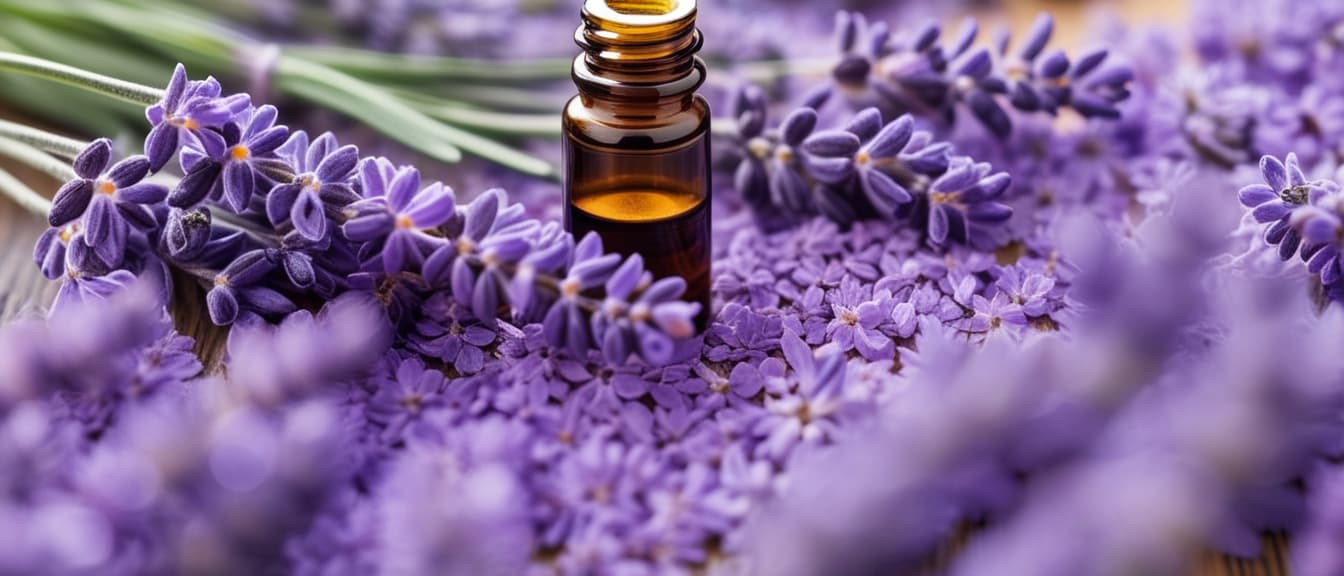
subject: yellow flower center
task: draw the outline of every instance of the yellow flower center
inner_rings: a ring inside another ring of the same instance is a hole
[[[114,194],[117,189],[116,185],[112,182],[104,180],[99,180],[96,187],[98,192],[110,196]]]
[[[481,253],[481,260],[485,267],[491,269],[497,268],[500,263],[497,252],[491,249]]]
[[[942,204],[946,204],[955,203],[959,197],[959,193],[945,193],[935,192],[930,194],[930,199],[933,203]]]
[[[646,322],[651,319],[651,310],[646,304],[640,303],[632,307],[629,312],[629,317],[632,321],[640,323]]]
[[[764,159],[770,154],[771,145],[767,140],[758,137],[752,139],[748,144],[748,149],[752,154],[758,158]]]
[[[415,228],[413,220],[409,216],[405,215],[399,215],[396,219],[396,227],[403,229],[411,229]]]
[[[61,229],[59,233],[59,237],[62,243],[68,243],[76,232],[78,232],[78,223],[73,223]]]
[[[575,279],[570,278],[563,281],[560,285],[560,291],[563,297],[572,299],[577,297],[580,293],[581,289],[581,284]]]
[[[457,239],[457,248],[460,255],[470,254],[476,250],[476,244],[470,239],[464,236]]]
[[[239,161],[248,159],[251,155],[250,149],[248,147],[241,145],[235,145],[230,151],[230,156],[235,160],[239,160]]]

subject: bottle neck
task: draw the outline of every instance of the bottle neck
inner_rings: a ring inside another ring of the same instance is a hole
[[[659,108],[689,105],[692,97],[706,78],[705,64],[696,56],[702,45],[702,38],[695,25],[697,11],[695,0],[587,0],[582,11],[582,23],[575,33],[576,43],[584,50],[574,62],[573,78],[585,100],[608,105],[635,104]]]

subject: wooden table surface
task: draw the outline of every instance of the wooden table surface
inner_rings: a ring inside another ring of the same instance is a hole
[[[54,295],[56,285],[43,278],[32,261],[33,244],[46,226],[42,220],[22,210],[6,199],[0,197],[0,322],[19,314],[40,310]],[[1005,1],[1001,12],[983,15],[985,20],[1005,22],[1018,29],[1025,28],[1040,10],[1051,10],[1060,23],[1057,27],[1058,41],[1064,46],[1088,46],[1081,24],[1084,19],[1084,3],[1061,0],[1034,0],[1029,2]],[[1287,538],[1282,535],[1267,535],[1261,558],[1254,560],[1235,559],[1210,552],[1204,555],[1192,573],[1198,576],[1274,576],[1288,574]],[[189,286],[181,286],[177,293],[178,307],[177,322],[179,330],[198,338],[198,351],[204,355],[207,365],[214,365],[222,344],[223,333],[203,320],[203,294]],[[1135,23],[1157,21],[1180,23],[1186,19],[1186,2],[1182,0],[1131,0],[1110,3],[1125,20]],[[930,561],[929,574],[940,573],[974,535],[971,529],[944,545]],[[13,172],[36,190],[49,196],[60,183],[0,158],[0,168]]]

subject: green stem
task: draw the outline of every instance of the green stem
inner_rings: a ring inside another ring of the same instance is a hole
[[[12,199],[21,207],[35,215],[45,219],[51,210],[51,203],[45,198],[30,188],[7,171],[0,169],[0,193]]]
[[[282,56],[276,68],[276,84],[282,91],[313,103],[339,111],[358,119],[422,152],[445,162],[456,162],[460,157],[459,148],[482,158],[523,173],[544,178],[556,178],[556,171],[549,163],[484,137],[433,120],[385,91],[325,66],[290,56]]]
[[[435,102],[431,99],[417,100],[408,102],[414,107],[429,116],[443,121],[448,124],[469,130],[476,133],[504,136],[557,138],[561,136],[561,122],[558,114],[511,114],[478,109],[455,102]]]
[[[0,49],[52,60],[69,65],[75,65],[123,80],[151,85],[160,83],[171,74],[172,67],[161,60],[146,57],[143,49],[129,48],[123,44],[99,41],[98,29],[81,22],[66,22],[66,27],[37,22],[20,17],[0,19],[0,34],[12,42],[12,46]],[[116,106],[138,109],[143,114],[143,105],[130,105],[115,101]]]
[[[8,138],[28,145],[48,153],[68,158],[74,158],[86,147],[87,143],[28,126],[7,121],[0,119],[0,137]]]
[[[446,86],[440,91],[444,96],[459,101],[490,109],[537,113],[549,113],[561,110],[567,98],[561,97],[552,98],[547,93],[516,88],[461,84]],[[396,92],[404,97],[407,93],[421,95],[414,89],[401,89]]]
[[[30,145],[8,138],[0,137],[0,155],[10,158],[40,171],[59,181],[74,180],[77,176],[72,167],[68,164]]]
[[[224,228],[242,232],[264,246],[271,247],[279,247],[281,242],[274,232],[260,227],[223,209],[212,211],[211,218],[213,222]]]
[[[294,46],[286,48],[286,52],[352,75],[368,79],[395,79],[419,82],[450,80],[484,81],[510,83],[521,83],[555,81],[569,78],[572,59],[549,59],[515,62],[424,56],[403,55],[348,48],[330,47]]]
[[[7,70],[45,78],[49,80],[71,85],[119,99],[148,106],[163,99],[163,90],[110,77],[47,60],[10,52],[0,52],[0,70]]]

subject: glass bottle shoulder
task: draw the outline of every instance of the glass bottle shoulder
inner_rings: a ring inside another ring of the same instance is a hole
[[[579,96],[572,98],[565,107],[563,125],[566,137],[592,146],[627,148],[666,148],[693,143],[707,134],[710,127],[710,109],[707,101],[697,94],[689,97],[689,103],[674,105],[652,103],[646,104],[627,102],[616,105],[599,102]]]

